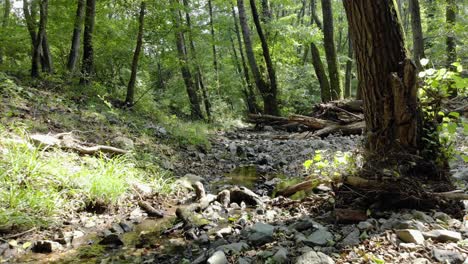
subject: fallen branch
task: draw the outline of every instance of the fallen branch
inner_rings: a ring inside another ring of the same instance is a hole
[[[290,186],[287,187],[277,192],[276,195],[277,196],[289,197],[300,191],[305,191],[310,190],[316,187],[320,184],[320,181],[316,179],[312,180],[307,180],[297,184]]]
[[[164,217],[164,213],[159,210],[156,209],[151,205],[147,202],[145,201],[139,201],[138,204],[148,215],[148,216],[153,217],[162,218]]]

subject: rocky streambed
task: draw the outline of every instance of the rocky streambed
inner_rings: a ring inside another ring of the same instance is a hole
[[[399,263],[465,263],[468,256],[468,219],[458,219],[439,211],[426,212],[411,210],[361,212],[363,216],[361,220],[348,223],[339,222],[333,213],[335,198],[332,188],[322,185],[296,199],[272,196],[279,183],[294,178],[301,180],[308,175],[303,165],[305,160],[313,158],[317,151],[325,156],[332,156],[337,152],[353,151],[359,144],[360,137],[329,136],[323,139],[291,139],[289,134],[267,128],[266,131],[256,132],[245,130],[217,135],[210,150],[190,149],[180,154],[184,162],[173,166],[174,174],[182,176],[178,182],[181,188],[175,199],[165,203],[163,219],[148,217],[148,212],[137,206],[119,221],[111,224],[93,237],[83,237],[78,229],[69,234],[70,241],[51,240],[35,242],[34,249],[45,248],[46,256],[39,253],[25,256],[19,262],[46,263],[56,261],[60,263],[206,263],[214,264],[235,263]]]

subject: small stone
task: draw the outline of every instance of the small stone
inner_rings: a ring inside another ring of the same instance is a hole
[[[223,228],[217,231],[216,234],[217,236],[222,237],[225,235],[231,234],[232,233],[232,229],[229,225],[228,227]]]
[[[324,229],[319,229],[315,231],[303,241],[304,244],[310,246],[324,246],[328,244],[329,243],[333,242],[333,234]]]
[[[134,148],[134,144],[133,140],[130,139],[122,136],[118,136],[112,140],[112,144],[116,147],[121,148],[125,150],[133,150]]]
[[[396,230],[396,235],[397,233],[398,238],[404,242],[408,243],[412,243],[419,244],[419,245],[424,244],[425,239],[421,232],[417,230],[407,229],[403,229],[405,230]]]
[[[249,264],[253,262],[249,259],[251,258],[244,257],[240,257],[237,262],[237,264]]]
[[[199,200],[205,197],[206,195],[205,189],[203,185],[200,181],[199,181],[192,183],[192,188],[194,189],[196,196],[196,200]]]
[[[242,208],[238,205],[240,204],[234,203],[232,203],[228,206],[232,209],[239,209]]]
[[[225,207],[228,207],[230,203],[230,191],[228,190],[224,190],[220,192],[219,192],[216,199],[219,202]]]
[[[361,230],[367,230],[365,231],[372,230],[374,227],[375,226],[371,223],[367,221],[363,221],[361,222],[356,226]]]
[[[414,251],[421,248],[421,245],[417,245],[414,243],[401,243],[400,242],[399,247],[405,249],[412,251]]]
[[[289,228],[294,229],[300,232],[305,230],[312,229],[323,229],[324,227],[320,224],[314,221],[309,218],[305,218],[297,221],[290,225]]]
[[[252,191],[245,187],[235,187],[230,190],[230,198],[231,202],[233,202],[241,204],[241,209],[242,207],[242,203],[253,206],[263,205],[263,203],[259,196]]]
[[[462,240],[462,235],[458,232],[439,229],[441,230],[434,230],[427,232],[423,232],[424,237],[429,238],[436,241],[443,242],[449,242],[447,241],[456,242]]]
[[[418,258],[413,260],[413,264],[429,264],[431,263],[428,259],[424,258]]]
[[[335,262],[330,257],[325,254],[321,252],[312,251],[308,251],[310,252],[305,253],[297,258],[295,262],[295,264],[335,264]]]
[[[274,263],[280,264],[287,263],[288,263],[289,258],[288,257],[288,250],[282,247],[278,249],[278,250],[273,256]]]
[[[203,234],[199,236],[198,235],[197,241],[198,243],[203,244],[207,244],[209,242],[209,238],[207,234]]]
[[[433,223],[434,221],[434,219],[428,215],[423,212],[414,210],[416,211],[413,211],[413,217],[416,219],[421,221],[425,223]]]
[[[448,214],[441,212],[435,212],[433,216],[435,219],[445,222],[449,221],[451,218]]]
[[[107,234],[99,243],[100,245],[104,245],[116,247],[124,245],[123,244],[123,243],[119,236],[116,234]]]
[[[348,234],[340,243],[341,246],[343,247],[350,246],[354,246],[359,244],[360,242],[360,233],[358,229],[355,229],[355,230]]]
[[[221,250],[225,252],[226,253],[233,253],[237,254],[244,251],[249,249],[249,245],[246,243],[242,241],[241,242],[233,243],[225,245],[220,246],[215,250]]]
[[[256,246],[259,246],[273,241],[274,226],[269,225],[264,223],[259,222],[252,226],[250,233],[251,232],[248,236],[248,239],[250,243]]]
[[[459,252],[455,251],[446,250],[435,248],[433,250],[433,257],[438,261],[442,263],[459,264],[463,263],[464,259],[464,258]]]
[[[228,264],[228,260],[227,260],[226,256],[223,251],[217,251],[209,258],[208,259],[206,263],[209,264]]]
[[[32,252],[37,253],[50,253],[58,251],[63,249],[62,245],[60,243],[52,241],[46,240],[40,240],[42,241],[37,241],[33,244],[32,248]]]
[[[114,223],[110,229],[113,233],[120,234],[124,233],[124,230],[123,229],[119,224],[115,223],[115,225]]]
[[[131,232],[133,229],[133,225],[131,223],[125,222],[120,222],[119,224],[121,228],[122,228],[124,232]]]

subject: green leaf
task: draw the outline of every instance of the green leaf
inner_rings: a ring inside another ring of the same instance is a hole
[[[458,72],[462,72],[463,71],[463,67],[460,62],[455,62],[450,65],[452,65],[456,67],[456,71]]]
[[[33,244],[29,241],[26,242],[22,245],[23,249],[27,249],[28,248]]]
[[[304,166],[306,170],[310,170],[309,169],[313,163],[313,160],[307,160],[303,163],[303,167]]]
[[[320,154],[316,154],[313,159],[314,161],[318,161],[317,162],[322,160],[322,155]]]
[[[460,113],[456,112],[451,112],[447,115],[454,117],[455,118],[459,118],[460,117]]]
[[[373,262],[377,264],[385,264],[385,261],[374,256],[373,255],[372,260]]]

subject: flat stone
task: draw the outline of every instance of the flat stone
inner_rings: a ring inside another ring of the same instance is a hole
[[[323,229],[324,227],[320,224],[316,222],[309,218],[304,218],[306,219],[301,219],[297,221],[296,221],[290,225],[289,224],[289,228],[294,229],[300,232],[305,230],[312,229]]]
[[[251,228],[250,233],[247,238],[252,245],[254,245],[259,246],[273,241],[274,226],[267,224],[259,222],[257,223]]]
[[[462,236],[461,233],[453,231],[440,229],[438,230],[434,230],[427,232],[423,232],[424,237],[429,238],[436,241],[443,242],[449,242],[447,241],[456,242],[462,240]]]
[[[442,263],[458,264],[463,263],[464,259],[464,257],[459,252],[455,251],[446,250],[435,248],[434,248],[432,252],[433,253],[433,257],[438,261]]]
[[[434,219],[425,213],[420,211],[415,210],[413,213],[412,212],[414,218],[421,221],[425,223],[433,223],[434,221]]]
[[[120,222],[119,224],[123,231],[126,232],[131,232],[133,229],[133,224],[132,224],[128,222]]]
[[[46,240],[40,240],[42,241],[37,241],[33,244],[32,248],[32,252],[37,253],[50,253],[58,251],[63,249],[62,245],[60,243],[52,241]]]
[[[419,245],[424,244],[425,239],[421,232],[417,230],[408,229],[404,229],[402,230],[396,230],[396,235],[397,233],[398,238],[404,242],[408,243],[412,243],[419,244]]]
[[[99,243],[100,245],[115,246],[122,246],[123,244],[122,240],[120,238],[117,234],[107,234]]]
[[[371,223],[367,221],[363,221],[361,222],[356,226],[361,230],[367,230],[365,231],[372,230],[374,227],[375,226]]]
[[[282,247],[280,247],[277,252],[273,255],[272,259],[274,260],[274,263],[279,264],[288,263],[289,260],[288,255],[289,254],[288,250]]]
[[[429,264],[431,263],[430,260],[429,260],[425,258],[418,258],[413,260],[413,264]]]
[[[344,247],[349,246],[354,246],[359,244],[360,242],[360,231],[357,229],[356,229],[350,233],[340,242],[340,246]]]
[[[451,218],[448,214],[441,212],[435,212],[433,216],[435,219],[445,222],[449,221]]]
[[[110,229],[113,233],[120,234],[124,233],[124,232],[123,228],[119,225],[120,224],[114,223]]]
[[[244,242],[240,241],[242,242],[233,243],[225,245],[220,246],[216,248],[217,252],[221,250],[226,253],[239,253],[249,249],[250,248],[248,244]]]
[[[217,251],[209,258],[208,259],[206,263],[209,264],[228,264],[228,261],[224,252],[222,251]]]
[[[311,251],[309,251],[298,257],[294,263],[297,264],[334,264],[335,262],[330,257],[325,254],[321,252]]]
[[[333,242],[333,234],[324,229],[319,229],[315,231],[303,241],[304,244],[310,246],[324,246],[331,242]]]

